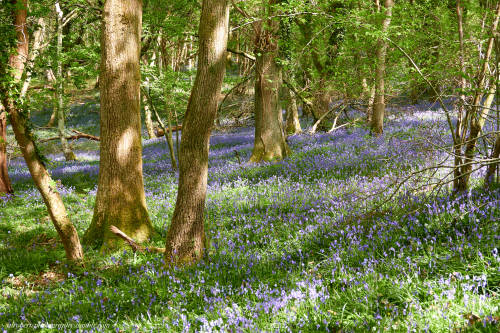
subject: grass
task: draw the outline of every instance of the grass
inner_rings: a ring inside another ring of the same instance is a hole
[[[411,187],[426,182],[425,178],[414,180],[393,199],[384,188],[418,166],[431,164],[441,158],[440,152],[424,146],[419,138],[439,142],[446,134],[442,119],[433,120],[428,111],[389,121],[385,138],[371,138],[362,127],[327,134],[293,136],[290,140],[293,154],[283,162],[257,165],[239,164],[234,151],[238,151],[243,161],[249,158],[253,141],[251,129],[241,129],[232,133],[216,134],[212,137],[206,217],[206,228],[210,246],[203,261],[192,267],[166,270],[161,256],[120,251],[106,257],[87,247],[85,267],[72,267],[64,261],[64,252],[42,202],[20,162],[14,161],[10,167],[17,196],[0,202],[0,279],[3,283],[0,298],[0,327],[8,331],[51,331],[57,329],[107,331],[195,331],[364,332],[368,331],[499,332],[500,261],[499,249],[500,190],[481,191],[481,170],[474,175],[474,190],[461,197],[444,191],[432,196],[425,193],[410,193]],[[66,164],[53,154],[52,174],[61,181],[60,191],[80,236],[90,223],[96,191],[98,155],[83,142],[74,144],[81,161]],[[162,247],[175,203],[177,174],[172,171],[162,139],[144,141],[144,173],[148,206],[157,234],[150,244]],[[92,124],[93,114],[75,109],[74,124]],[[89,125],[88,131],[96,135],[96,128]]]

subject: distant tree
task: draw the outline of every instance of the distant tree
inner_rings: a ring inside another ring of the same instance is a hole
[[[26,22],[28,1],[11,1],[13,19],[12,34],[6,29],[8,34],[2,34],[1,38],[5,38],[2,49],[0,49],[0,98],[7,113],[15,135],[16,140],[23,155],[32,177],[47,207],[49,214],[65,248],[66,256],[69,260],[76,261],[83,259],[83,253],[77,232],[69,218],[62,200],[58,192],[56,183],[49,174],[37,149],[30,127],[27,111],[23,109],[20,97],[20,81],[28,56],[28,33]]]
[[[153,230],[146,206],[143,178],[140,108],[140,68],[139,63],[141,46],[142,0],[107,0],[104,5],[102,17],[101,66],[99,85],[101,93],[100,132],[101,143],[100,152],[100,165],[97,196],[92,222],[84,236],[84,241],[89,244],[100,245],[105,249],[117,247],[121,241],[109,231],[110,225],[114,225],[138,242],[146,241],[151,235]]]
[[[183,124],[182,138],[179,156],[179,184],[176,204],[172,221],[167,233],[165,257],[167,264],[189,264],[197,261],[202,258],[205,247],[204,212],[207,182],[209,143],[209,138],[213,126],[218,104],[218,100],[225,72],[226,53],[229,19],[229,6],[227,0],[204,0],[202,4],[202,10],[199,28],[198,64],[196,77],[187,108]]]
[[[264,2],[263,13],[269,18],[264,18],[253,23],[253,27],[255,34],[254,44],[255,64],[255,94],[254,98],[255,116],[255,128],[254,147],[250,158],[250,162],[255,162],[275,160],[280,160],[286,157],[289,152],[289,148],[285,140],[282,115],[278,102],[278,92],[281,84],[280,71],[276,61],[278,54],[278,40],[279,22],[270,18],[276,1],[270,0],[268,3]]]
[[[57,43],[55,56],[56,68],[56,83],[55,96],[56,101],[55,106],[58,131],[63,152],[66,161],[76,160],[76,156],[71,149],[66,137],[65,130],[65,110],[63,98],[64,88],[62,55],[63,47],[63,25],[70,21],[71,19],[70,15],[65,17],[59,2],[58,0],[55,4],[56,14],[56,27]]]
[[[385,72],[386,64],[387,42],[383,37],[380,37],[377,45],[376,56],[376,60],[375,95],[371,123],[371,130],[375,135],[379,135],[383,133],[383,125],[385,109]],[[385,12],[385,16],[382,25],[382,33],[386,33],[390,24],[392,16],[392,8],[394,4],[393,0],[385,0],[383,5]],[[380,6],[378,0],[376,0],[377,5]]]

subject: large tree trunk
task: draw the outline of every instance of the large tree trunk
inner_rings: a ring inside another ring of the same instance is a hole
[[[208,167],[209,139],[216,114],[218,100],[225,72],[226,51],[229,20],[229,8],[227,0],[203,0],[201,18],[199,28],[199,44],[197,73],[185,116],[179,158],[180,169],[178,193],[173,218],[166,237],[165,259],[167,264],[189,264],[197,261],[202,258],[205,246],[204,215]]]
[[[387,42],[381,37],[378,42],[376,54],[377,61],[375,85],[375,97],[373,107],[371,127],[372,132],[376,135],[381,135],[383,132],[383,125],[385,109],[385,72],[386,64]],[[390,24],[392,15],[392,8],[394,4],[393,0],[384,0],[385,16],[382,26],[382,33],[386,33]]]
[[[7,112],[18,144],[34,181],[42,196],[54,225],[62,241],[68,259],[72,261],[77,261],[83,259],[83,253],[77,232],[73,225],[69,219],[63,202],[57,190],[56,184],[50,176],[38,153],[33,137],[29,129],[26,113],[21,111],[19,105],[19,96],[14,96],[7,83],[8,80],[2,80],[4,84],[0,84],[0,95],[3,104]],[[0,76],[4,78],[8,77],[9,73],[9,65],[13,70],[13,81],[18,84],[24,68],[27,57],[28,46],[26,23],[26,10],[18,8],[15,14],[15,27],[17,31],[17,50],[10,57],[8,66],[5,64],[0,64]],[[24,8],[27,6],[27,1],[23,1]]]
[[[250,158],[250,162],[255,162],[276,160],[280,160],[286,157],[289,153],[289,149],[285,139],[280,108],[278,106],[278,94],[280,83],[280,72],[275,60],[278,56],[277,23],[271,19],[264,23],[258,23],[254,25],[256,33],[255,40],[255,49],[254,54],[256,55],[255,66],[255,128],[254,147]],[[270,5],[274,4],[274,0],[270,0]]]
[[[65,126],[65,117],[63,96],[64,92],[64,88],[63,84],[64,82],[62,70],[63,65],[62,60],[63,27],[63,14],[58,1],[55,5],[57,20],[57,43],[55,59],[57,68],[56,89],[55,88],[56,106],[55,105],[58,123],[58,132],[62,148],[66,161],[76,160],[76,156],[71,149],[67,140],[66,141]]]
[[[103,250],[117,248],[124,242],[110,232],[110,226],[114,225],[139,242],[144,242],[150,237],[153,230],[146,206],[143,178],[140,107],[140,41],[142,17],[142,0],[106,0],[103,11],[100,83],[101,98],[100,127],[101,146],[100,151],[100,166],[97,196],[92,222],[83,239],[87,244],[102,245]]]
[[[7,124],[6,113],[3,109],[2,105],[0,105],[0,195],[7,193],[13,193],[13,191],[8,173],[6,143],[7,135],[6,137],[7,128]]]

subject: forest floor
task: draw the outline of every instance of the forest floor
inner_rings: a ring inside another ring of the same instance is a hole
[[[473,190],[461,196],[450,195],[448,184],[439,192],[430,183],[447,170],[419,172],[399,188],[392,185],[418,169],[433,165],[448,157],[439,146],[449,143],[449,132],[441,114],[421,106],[393,110],[383,138],[372,138],[365,127],[342,128],[330,134],[290,136],[291,156],[280,163],[246,164],[253,145],[253,131],[250,127],[216,133],[212,136],[206,211],[206,228],[210,244],[206,258],[194,267],[166,270],[159,254],[132,253],[129,249],[106,256],[86,247],[86,266],[77,268],[65,264],[64,252],[41,198],[31,181],[26,167],[20,159],[11,160],[9,170],[17,195],[0,201],[0,329],[9,331],[60,330],[128,331],[273,332],[427,331],[432,332],[469,331],[499,332],[500,294],[500,188],[487,192],[481,190],[483,169],[473,174]],[[73,222],[81,236],[90,223],[96,192],[99,153],[97,143],[80,141],[74,144],[79,161],[67,163],[55,152],[54,143],[46,149],[52,175],[61,181],[60,190]],[[157,233],[149,244],[162,247],[175,204],[177,174],[172,170],[163,138],[144,141],[144,174],[148,208]],[[73,112],[67,126],[98,135],[96,106],[83,104]],[[34,118],[40,126],[49,118],[46,113]]]

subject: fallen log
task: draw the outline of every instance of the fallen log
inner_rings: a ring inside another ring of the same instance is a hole
[[[145,247],[138,244],[131,238],[115,226],[111,224],[110,229],[110,231],[114,234],[122,239],[131,247],[133,252],[150,252],[161,253],[165,253],[165,248],[151,247]]]
[[[155,133],[157,137],[160,137],[165,135],[164,130],[161,128],[157,128],[159,127],[155,128]],[[178,125],[176,126],[172,126],[172,132],[182,131],[182,125]],[[167,129],[168,131],[168,128]]]
[[[85,133],[73,129],[70,131],[76,134],[74,135],[68,136],[67,135],[66,140],[75,140],[83,138],[95,141],[100,141],[100,137]],[[44,139],[41,139],[40,142],[47,142],[57,140],[61,138],[58,136],[54,137],[52,137]]]

